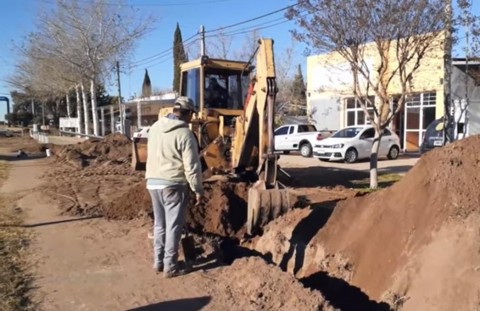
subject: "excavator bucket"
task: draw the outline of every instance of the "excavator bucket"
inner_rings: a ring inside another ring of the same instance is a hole
[[[293,202],[291,202],[291,196],[288,189],[267,189],[264,181],[258,181],[250,188],[248,193],[247,230],[248,234],[252,235],[258,232],[258,230],[272,220],[284,214],[293,207]]]
[[[132,147],[132,160],[131,165],[134,170],[138,171],[142,171],[146,169],[147,151],[147,139],[145,138],[133,138]]]

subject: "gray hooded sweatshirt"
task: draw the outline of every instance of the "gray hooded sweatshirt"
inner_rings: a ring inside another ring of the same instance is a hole
[[[147,184],[152,185],[162,185],[189,184],[192,191],[198,194],[203,194],[202,175],[197,142],[195,137],[188,127],[187,123],[169,115],[161,118],[153,124],[149,131],[148,144],[148,154],[146,168],[146,174]]]

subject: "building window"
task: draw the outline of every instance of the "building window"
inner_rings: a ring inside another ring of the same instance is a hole
[[[360,101],[355,98],[345,98],[345,114],[346,126],[352,126],[370,124],[370,118],[373,118],[374,114],[372,105],[366,102],[367,106],[367,110],[369,114],[366,117]],[[369,99],[370,103],[374,103],[374,96],[370,96]]]

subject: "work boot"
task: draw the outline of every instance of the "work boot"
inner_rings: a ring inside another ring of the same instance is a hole
[[[164,270],[164,264],[162,263],[154,263],[153,268],[157,273],[163,272]]]
[[[186,274],[186,271],[183,269],[175,268],[168,271],[164,271],[164,277],[167,278],[171,278],[184,275]]]

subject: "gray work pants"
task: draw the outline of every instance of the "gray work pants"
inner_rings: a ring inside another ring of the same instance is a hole
[[[154,235],[153,245],[154,251],[154,264],[161,264],[163,260],[165,272],[176,268],[178,257],[178,251],[183,227],[185,219],[186,208],[188,203],[188,189],[186,185],[174,185],[163,189],[149,190],[152,201],[154,216],[154,227],[153,231]]]

